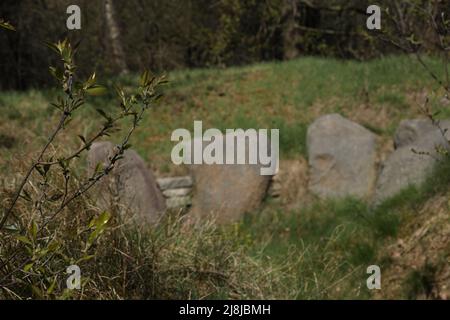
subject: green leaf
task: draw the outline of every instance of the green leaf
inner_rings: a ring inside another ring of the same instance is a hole
[[[66,159],[62,158],[60,159],[58,159],[58,163],[61,168],[61,169],[66,170],[68,168],[69,164],[69,163]]]
[[[86,89],[86,93],[92,96],[100,96],[106,94],[107,91],[105,87],[103,86],[98,85],[94,85]]]
[[[80,135],[78,135],[79,139],[85,144],[86,144],[86,140],[84,136]]]
[[[49,164],[45,164],[43,165],[43,169],[45,173],[46,174],[47,174],[51,167],[51,165]]]
[[[60,53],[60,47],[59,49],[58,44],[55,44],[50,42],[44,41],[44,44],[50,49],[59,55]]]
[[[102,109],[96,108],[96,111],[103,117],[107,120],[108,120],[109,122],[110,118]]]
[[[96,222],[96,227],[98,228],[102,227],[108,223],[111,217],[111,214],[109,212],[105,211],[98,217],[98,218]]]
[[[51,202],[55,202],[59,200],[63,197],[64,194],[60,192],[57,192],[53,194],[48,200]]]
[[[101,172],[103,169],[103,162],[99,162],[99,164],[98,162],[95,168],[95,171],[93,172],[97,173]]]
[[[77,261],[75,264],[78,264],[82,262],[90,260],[96,257],[94,256],[96,255],[89,255],[85,256],[81,258],[78,260]]]
[[[8,30],[12,31],[16,31],[16,30],[9,22],[2,19],[0,19],[0,27],[1,27]]]
[[[80,106],[84,104],[84,100],[83,99],[79,99],[75,101],[73,105],[74,110],[75,109],[78,109]]]
[[[19,235],[15,237],[17,238],[16,239],[21,242],[29,245],[33,245],[31,241],[26,237],[24,236]]]
[[[25,272],[31,271],[29,270],[33,267],[34,263],[32,262],[33,263],[26,264],[23,269],[24,273]]]
[[[32,201],[32,198],[28,191],[24,189],[22,194],[21,195],[22,198],[30,202]]]
[[[62,81],[63,79],[63,74],[62,70],[59,69],[54,67],[49,67],[49,71],[53,77],[59,81]]]
[[[158,85],[166,85],[170,83],[169,80],[167,80],[165,75],[163,75],[163,76],[159,78],[158,83]]]
[[[61,44],[60,49],[61,47],[61,56],[65,63],[69,64],[71,63],[72,54],[72,51],[70,47],[70,45],[66,40]]]
[[[158,94],[154,97],[154,101],[157,102],[163,98],[165,96],[162,94]]]
[[[57,281],[57,276],[55,276],[50,286],[47,290],[47,294],[52,294],[56,285]]]
[[[37,225],[33,220],[30,227],[30,233],[32,236],[32,238],[35,242],[36,241],[38,229],[38,226]]]
[[[48,246],[48,251],[51,252],[57,251],[59,249],[60,245],[58,242],[59,241],[53,240],[53,242],[52,240]]]
[[[118,96],[123,100],[125,98],[125,94],[123,90],[123,89],[116,85],[114,85],[114,87]]]
[[[88,89],[92,87],[92,85],[93,87],[96,81],[96,73],[94,72],[84,84],[84,89]]]
[[[416,40],[416,38],[414,34],[411,34],[411,36],[405,39],[408,40],[411,44],[416,45],[420,45],[421,43],[420,41]]]
[[[16,225],[5,225],[3,229],[10,232],[17,232],[19,231],[19,227]]]
[[[150,82],[150,73],[147,69],[146,71],[144,71],[140,78],[140,86],[143,87],[147,87]]]
[[[63,111],[63,107],[55,103],[51,103],[51,105],[58,109],[58,110]]]
[[[39,174],[43,177],[45,177],[46,173],[42,167],[42,166],[39,165],[35,167]]]
[[[92,245],[99,235],[100,234],[100,230],[94,230],[89,236],[87,241],[85,250],[89,249]]]
[[[31,285],[32,290],[34,294],[38,299],[42,299],[43,297],[42,291],[37,287],[35,285]]]
[[[104,232],[105,228],[111,217],[111,215],[109,212],[105,211],[99,217],[92,219],[90,223],[89,224],[89,228],[94,228],[94,229],[89,236],[86,244],[85,251],[87,251],[101,234]]]
[[[123,150],[126,150],[131,148],[132,146],[132,144],[128,144],[130,143],[126,144],[123,148]]]
[[[64,127],[66,127],[72,122],[73,118],[67,118],[64,124]]]
[[[106,224],[109,220],[111,218],[111,214],[109,212],[105,211],[97,217],[92,219],[89,225],[90,228],[94,227],[96,228],[100,228]]]

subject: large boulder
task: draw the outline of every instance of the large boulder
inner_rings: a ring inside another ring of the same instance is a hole
[[[266,166],[261,165],[258,160],[258,164],[224,164],[192,164],[188,166],[194,181],[192,208],[191,213],[193,217],[201,218],[206,217],[214,217],[218,223],[228,223],[237,221],[246,213],[254,210],[259,207],[266,195],[271,177],[270,175],[261,175],[261,168]],[[238,148],[231,150],[226,146],[224,148],[224,155],[233,151],[235,152],[234,157],[238,158],[236,153],[244,154],[247,159],[249,158],[249,141],[247,140],[245,146],[246,149]],[[224,135],[222,139],[226,140],[228,135]],[[205,148],[209,143],[203,142]],[[278,152],[278,150],[273,150],[269,152]]]
[[[449,146],[447,141],[439,130],[432,130],[426,133],[420,132],[412,142],[409,137],[408,143],[398,148],[388,157],[383,165],[378,180],[374,200],[374,204],[378,204],[394,196],[403,190],[410,186],[419,187],[431,173],[441,155],[437,150],[440,149],[448,149]]]
[[[367,198],[373,190],[376,179],[377,139],[376,135],[360,125],[349,120],[337,114],[331,114],[320,117],[308,128],[307,137],[307,144],[309,156],[310,173],[309,190],[321,198],[339,198],[348,197]]]
[[[166,209],[164,197],[158,187],[154,176],[140,156],[134,151],[129,149],[124,152],[123,158],[118,161],[115,167],[108,176],[104,177],[98,184],[95,189],[95,195],[98,199],[97,203],[102,209],[107,210],[114,206],[118,206],[121,212],[128,212],[132,214],[134,218],[151,223],[157,222]],[[98,142],[93,144],[88,154],[88,162],[89,174],[93,173],[98,163],[102,163],[104,167],[109,164],[109,159],[114,152],[115,146],[109,142]]]
[[[447,138],[449,134],[448,130],[450,129],[450,121],[447,120],[441,121],[440,120],[437,127],[431,120],[427,118],[422,119],[410,119],[401,121],[395,133],[394,138],[394,144],[396,148],[400,148],[411,144],[415,142],[426,135],[430,132],[435,131],[439,132],[440,131],[446,132]]]

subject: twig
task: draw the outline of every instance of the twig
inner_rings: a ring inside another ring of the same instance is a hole
[[[12,202],[6,211],[2,218],[0,222],[0,230],[3,228],[7,220],[15,206],[29,178],[33,172],[36,168],[36,167],[42,159],[45,153],[63,127],[64,124],[70,113],[64,112],[61,117],[57,127],[49,138],[46,144],[40,153],[37,159],[28,170],[13,198]]]

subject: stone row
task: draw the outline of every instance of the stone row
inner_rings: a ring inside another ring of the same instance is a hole
[[[378,163],[377,152],[378,148],[376,135],[364,127],[337,114],[331,114],[320,117],[308,128],[307,137],[310,170],[309,177],[309,190],[320,198],[334,198],[353,197],[367,200],[376,205],[396,195],[409,186],[419,187],[430,175],[437,162],[443,155],[443,150],[449,150],[447,131],[450,127],[450,121],[443,121],[437,124],[428,119],[405,120],[401,122],[393,138],[395,149],[384,162]]]
[[[331,114],[320,117],[309,126],[307,133],[308,167],[309,174],[300,178],[307,181],[309,192],[321,199],[353,197],[362,199],[376,205],[394,196],[410,185],[420,186],[431,173],[442,154],[438,150],[450,150],[446,131],[450,126],[450,121],[442,121],[438,127],[428,119],[405,120],[401,122],[393,138],[395,149],[381,164],[379,160],[379,137],[368,129],[337,114]],[[134,216],[143,218],[152,223],[158,221],[167,208],[177,208],[190,207],[189,215],[200,218],[214,216],[218,222],[231,222],[239,220],[244,213],[253,211],[259,207],[266,196],[281,197],[284,186],[279,176],[261,176],[260,165],[189,165],[190,176],[156,179],[143,160],[132,150],[126,150],[124,158],[119,161],[111,174],[97,185],[95,189],[98,206],[105,210],[109,208],[121,208],[124,214],[130,213]],[[107,141],[93,144],[88,156],[89,170],[92,174],[100,161],[106,166],[115,146]]]

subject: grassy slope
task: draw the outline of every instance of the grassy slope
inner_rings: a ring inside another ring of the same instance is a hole
[[[307,125],[318,116],[330,112],[339,112],[367,126],[377,133],[386,136],[391,135],[400,120],[418,114],[424,87],[430,91],[437,88],[412,57],[390,57],[384,59],[363,63],[315,58],[305,58],[289,62],[262,64],[240,68],[182,71],[169,74],[170,85],[166,91],[166,97],[160,106],[148,114],[134,141],[135,146],[152,167],[164,172],[175,170],[169,164],[171,147],[170,136],[172,131],[178,128],[192,129],[194,120],[202,120],[205,128],[280,128],[283,158],[293,158],[306,153],[305,138]],[[54,96],[53,92],[30,91],[25,93],[6,92],[0,94],[1,126],[7,131],[6,118],[14,125],[29,129],[41,136],[49,131],[48,123],[54,113],[49,103]],[[94,117],[99,117],[88,104],[82,115],[74,120],[74,126],[77,133],[85,133],[93,130]],[[109,110],[118,104],[113,96],[91,99],[91,105]],[[115,82],[132,85],[137,81],[133,76],[104,82],[111,86]],[[439,71],[439,63],[431,61],[432,68]]]
[[[411,58],[402,57],[378,60],[367,63],[346,62],[313,58],[306,58],[290,62],[261,64],[244,68],[221,70],[198,70],[190,72],[181,72],[170,75],[173,84],[168,91],[166,103],[156,112],[148,117],[148,126],[140,132],[140,151],[150,160],[162,151],[167,156],[170,152],[171,144],[167,143],[169,135],[174,129],[182,127],[192,130],[193,120],[202,120],[205,128],[280,128],[281,150],[284,157],[295,157],[306,153],[305,139],[307,126],[319,115],[331,112],[339,112],[362,123],[378,133],[390,135],[401,119],[419,113],[414,103],[421,103],[417,96],[423,87],[432,88],[432,82]],[[439,65],[433,64],[437,70]]]
[[[178,72],[169,75],[172,84],[167,88],[165,101],[149,114],[133,141],[134,146],[153,168],[163,175],[183,170],[170,165],[170,133],[177,128],[192,128],[194,120],[203,120],[204,127],[231,128],[281,128],[282,159],[303,157],[306,153],[305,138],[307,125],[319,115],[331,112],[338,112],[365,125],[388,140],[401,119],[417,116],[424,88],[432,91],[436,87],[415,62],[407,57],[393,57],[365,63],[349,62],[309,58],[283,63],[272,63],[222,70],[198,70]],[[314,203],[302,209],[288,210],[270,198],[261,211],[248,216],[240,223],[220,231],[219,236],[228,241],[232,237],[232,247],[240,248],[245,256],[261,267],[262,275],[251,275],[264,291],[257,294],[242,294],[243,297],[314,298],[366,298],[372,295],[365,288],[365,267],[376,262],[388,268],[390,260],[379,253],[380,249],[395,239],[401,227],[425,200],[444,191],[447,181],[441,179],[429,181],[423,190],[408,190],[383,206],[374,213],[363,203],[350,199],[337,202]],[[40,140],[34,136],[44,137],[56,115],[48,105],[53,92],[31,91],[23,93],[8,92],[0,94],[0,142],[5,146],[15,140],[26,143],[17,143],[11,148],[0,147],[0,169],[4,173],[10,171],[13,155],[19,154],[19,159],[26,159],[26,155],[38,148]],[[91,107],[114,108],[112,97],[94,98],[79,117],[75,118],[69,131],[78,134],[91,132],[96,114]],[[219,288],[211,297],[229,296]],[[129,77],[119,80],[129,85],[136,79]],[[76,143],[76,138],[63,140],[68,145]],[[432,61],[433,67],[438,71],[438,64]],[[438,173],[435,179],[447,175]]]

